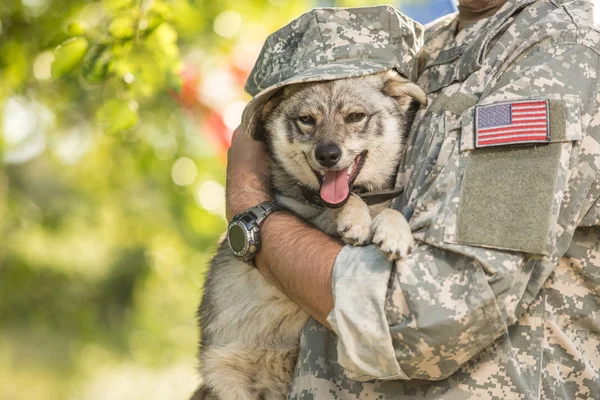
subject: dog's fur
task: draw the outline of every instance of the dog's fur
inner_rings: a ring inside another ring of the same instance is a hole
[[[393,188],[397,171],[403,152],[406,133],[418,104],[426,104],[425,94],[419,87],[402,78],[394,70],[363,77],[287,86],[272,97],[263,108],[262,123],[271,155],[271,178],[278,202],[323,231],[354,245],[373,243],[390,259],[399,259],[409,252],[414,243],[407,223],[400,213],[389,208],[389,203],[368,207],[358,196],[350,195],[342,208],[319,208],[307,202],[298,186],[298,182],[318,192],[320,183],[316,173],[325,169],[315,158],[316,145],[332,142],[342,148],[342,156],[333,169],[341,169],[353,164],[358,154],[367,150],[367,156],[353,185],[369,192]],[[210,266],[199,311],[201,331],[200,367],[203,383],[192,399],[249,400],[285,399],[298,353],[299,337],[308,316],[303,310],[262,277],[259,271],[236,259],[223,240]],[[300,117],[311,116],[308,124],[301,122]]]

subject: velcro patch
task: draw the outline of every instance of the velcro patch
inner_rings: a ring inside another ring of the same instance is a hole
[[[543,100],[532,100],[505,102],[475,107],[475,147],[479,148],[517,144],[538,143],[546,143],[550,141],[549,117],[549,103],[547,99]]]

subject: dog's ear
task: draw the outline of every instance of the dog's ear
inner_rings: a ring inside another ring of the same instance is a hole
[[[267,101],[263,107],[261,111],[261,122],[265,123],[269,115],[283,100],[290,97],[294,94],[300,90],[305,86],[302,84],[292,84],[294,85],[285,86],[274,93]]]
[[[271,113],[281,104],[283,100],[288,98],[299,91],[304,87],[304,84],[292,84],[294,85],[285,86],[276,91],[265,103],[261,109],[259,123],[257,127],[257,137],[261,139],[267,139],[268,137],[265,126]]]
[[[280,89],[273,94],[266,102],[263,107],[261,111],[260,118],[260,123],[265,123],[270,113],[275,109],[277,105],[279,105],[284,98],[284,90]]]
[[[263,106],[260,112],[259,122],[256,127],[255,138],[258,140],[267,140],[268,138],[267,130],[265,126],[267,122],[268,118],[271,113],[281,102],[284,98],[284,89],[280,89],[270,96]]]
[[[427,105],[427,98],[425,92],[416,84],[402,77],[395,70],[391,70],[382,75],[383,83],[383,92],[389,96],[395,98],[398,102],[401,108],[405,110],[409,107],[413,99],[422,105]]]

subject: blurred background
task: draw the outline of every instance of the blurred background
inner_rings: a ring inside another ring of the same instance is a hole
[[[266,36],[306,10],[316,6],[358,6],[382,3],[370,0],[320,1],[258,0],[0,0],[0,400],[186,399],[198,383],[195,358],[197,337],[195,310],[200,299],[204,271],[226,223],[224,216],[224,173],[226,149],[248,97],[241,89]],[[394,5],[424,23],[454,10],[450,0],[404,1]]]

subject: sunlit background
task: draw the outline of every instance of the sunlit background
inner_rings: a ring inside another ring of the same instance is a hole
[[[0,400],[24,400],[186,399],[198,382],[195,359],[197,336],[195,309],[200,298],[204,271],[217,241],[224,230],[224,156],[247,99],[242,86],[267,35],[307,9],[317,6],[353,6],[374,4],[378,1],[198,0],[0,0]],[[395,4],[424,23],[453,10],[449,0],[410,1]]]

